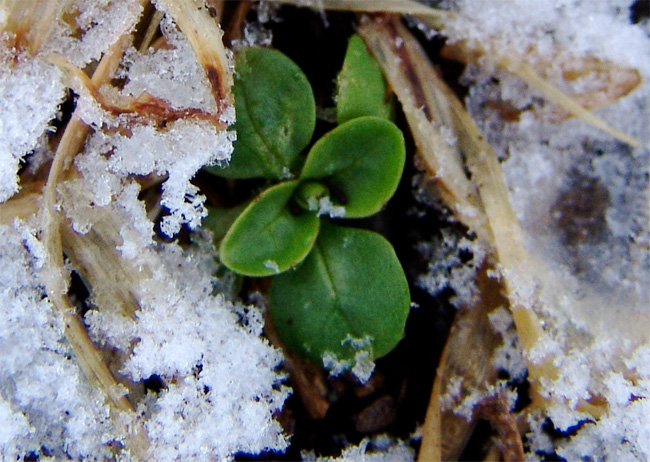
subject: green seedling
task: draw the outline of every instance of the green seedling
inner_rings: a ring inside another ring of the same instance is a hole
[[[369,54],[363,41],[357,34],[350,39],[343,66],[337,80],[337,89],[336,104],[337,122],[341,124],[349,120],[366,115],[377,116],[391,120],[394,110],[393,101],[387,91],[387,87],[382,72],[373,57]]]
[[[294,63],[277,51],[261,48],[247,48],[237,53],[234,88],[238,136],[231,164],[224,168],[210,168],[211,173],[229,178],[266,178],[277,182],[261,193],[237,214],[215,210],[210,211],[218,218],[209,219],[220,237],[219,256],[224,265],[239,274],[252,277],[274,276],[269,291],[269,309],[278,333],[290,349],[316,362],[322,361],[324,355],[348,362],[361,350],[373,358],[380,357],[394,348],[402,336],[410,305],[408,284],[391,244],[378,233],[338,225],[339,219],[367,217],[378,212],[396,191],[405,164],[405,149],[402,132],[389,120],[392,110],[386,98],[387,90],[380,71],[357,36],[351,39],[338,84],[337,110],[339,125],[314,143],[304,157],[315,128],[314,98],[306,77]]]
[[[274,275],[292,268],[306,257],[313,245],[318,234],[320,221],[315,213],[293,213],[289,205],[299,181],[294,180],[280,183],[268,189],[259,195],[251,205],[247,207],[230,228],[222,241],[220,252],[221,261],[227,266],[238,273],[248,276],[260,277]]]
[[[408,285],[400,264],[390,243],[379,234],[366,230],[337,226],[324,221],[314,247],[305,260],[293,270],[287,271],[274,278],[269,295],[272,305],[271,316],[286,345],[294,351],[318,362],[325,352],[330,352],[341,358],[354,357],[355,350],[347,338],[358,339],[371,338],[373,357],[380,357],[391,351],[401,338],[410,300]]]
[[[225,177],[239,179],[262,177],[277,180],[286,179],[297,166],[299,156],[303,149],[309,144],[314,130],[316,117],[314,97],[309,83],[305,75],[295,63],[278,51],[264,48],[249,48],[236,55],[236,71],[233,89],[236,105],[237,120],[234,126],[238,136],[236,152],[227,168],[223,169],[216,167],[208,169],[214,174]]]

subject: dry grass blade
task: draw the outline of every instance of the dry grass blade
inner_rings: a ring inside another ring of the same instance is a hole
[[[158,10],[155,10],[149,23],[146,31],[144,35],[140,44],[139,49],[140,53],[146,53],[149,48],[153,42],[155,37],[158,32],[160,25],[160,23],[164,17],[164,13]]]
[[[460,146],[479,192],[494,238],[494,251],[502,270],[503,283],[525,355],[539,344],[545,341],[546,335],[543,331],[540,321],[532,308],[537,303],[536,294],[541,278],[537,277],[537,272],[541,270],[540,263],[535,261],[525,248],[523,233],[510,202],[509,195],[502,169],[496,155],[481,134],[478,128],[462,105],[448,88],[444,87],[456,120],[455,127]],[[535,404],[543,405],[537,391],[540,380],[544,377],[549,378],[555,377],[557,372],[552,365],[552,358],[548,357],[539,362],[528,362],[531,391]]]
[[[509,404],[507,398],[502,394],[498,394],[487,398],[476,406],[476,411],[479,416],[489,421],[493,429],[497,432],[499,439],[498,444],[495,446],[500,449],[502,456],[503,462],[517,462],[525,460],[522,440],[515,420],[509,408]]]
[[[523,56],[519,56],[519,61],[531,61],[530,65],[543,79],[548,81],[559,78],[567,82],[580,82],[583,88],[585,79],[589,82],[589,88],[568,95],[587,110],[596,109],[610,104],[634,91],[641,84],[642,78],[636,69],[626,68],[592,57],[583,57],[565,56],[561,53],[550,58],[539,57],[540,53],[533,49]],[[465,40],[444,46],[440,54],[445,58],[468,64],[478,65],[483,54],[478,50],[469,46]],[[554,106],[550,117],[551,121],[559,121],[569,117],[573,114]],[[523,110],[515,110],[514,114],[510,113],[503,114],[505,119],[512,119],[518,116]]]
[[[427,17],[432,21],[441,21],[437,24],[442,24],[444,20],[451,17],[455,14],[449,11],[430,7],[413,0],[374,0],[370,1],[364,0],[320,0],[309,3],[304,0],[270,0],[276,2],[295,5],[300,7],[309,6],[316,8],[322,8],[326,10],[359,12],[362,13],[393,13]]]
[[[465,212],[466,203],[452,201],[468,197],[459,195],[442,199],[451,200],[447,205],[456,212],[459,219],[492,246],[500,264],[504,267],[504,282],[513,311],[532,304],[524,291],[533,290],[535,280],[529,269],[531,259],[525,248],[521,229],[510,203],[508,191],[498,159],[460,102],[442,80],[436,77],[436,71],[420,49],[418,65],[411,68],[418,77],[411,77],[413,81],[430,82],[437,90],[423,95],[436,95],[425,99],[419,103],[424,104],[433,120],[424,132],[421,125],[414,125],[409,119],[409,125],[415,137],[436,139],[440,136],[436,127],[446,123],[456,136],[458,145],[473,176],[472,183],[465,175],[460,164],[455,170],[442,168],[436,173],[445,184],[457,185],[466,182],[465,190],[472,191],[475,186],[480,197],[473,200],[472,204],[475,208],[470,215]],[[360,30],[361,36],[369,38],[368,43],[371,50],[375,50],[374,37],[383,37],[384,43],[393,44],[400,41],[407,48],[420,46],[408,31],[396,20],[389,21],[368,21]],[[528,314],[520,316],[531,317],[523,333],[522,341],[525,346],[528,334],[533,346],[543,334],[536,326],[540,326],[533,312],[525,310]],[[405,82],[394,80],[392,72],[386,72],[387,78],[394,88]],[[486,216],[489,224],[479,222],[480,226],[476,228],[476,216]],[[389,58],[402,60],[398,53],[386,57],[379,62],[389,62]],[[380,52],[385,53],[391,48],[383,48]],[[440,153],[432,153],[431,157],[440,156]],[[413,110],[405,107],[405,113]],[[455,161],[460,162],[460,153]],[[412,51],[409,56],[417,55]]]
[[[117,382],[97,349],[88,336],[84,326],[67,297],[67,282],[64,276],[64,247],[61,232],[67,225],[58,206],[59,202],[58,186],[64,181],[69,173],[72,161],[82,147],[90,129],[74,114],[67,126],[56,152],[47,180],[40,212],[42,224],[42,240],[47,252],[44,268],[44,278],[48,297],[64,318],[66,336],[86,376],[102,390],[117,413],[131,416],[124,421],[120,420],[124,427],[124,433],[132,443],[135,457],[140,457],[136,452],[147,447],[145,431],[139,424],[131,425],[134,408],[123,392],[124,388]],[[109,80],[124,51],[125,41],[118,41],[102,59],[92,78],[93,84],[98,85]]]
[[[539,391],[543,380],[555,380],[559,374],[553,363],[553,356],[547,353],[531,360],[531,352],[539,346],[548,344],[548,338],[534,309],[542,302],[538,299],[540,287],[547,282],[546,273],[547,269],[530,255],[525,246],[523,232],[512,208],[507,187],[501,166],[496,156],[461,103],[447,86],[438,79],[430,79],[439,85],[439,97],[446,100],[446,105],[451,111],[453,122],[452,126],[468,169],[477,188],[493,241],[492,251],[501,271],[502,282],[527,363],[532,401],[529,410],[546,408],[547,402]],[[580,409],[596,418],[603,412],[603,403],[591,403],[583,400],[577,405]],[[403,26],[395,22],[404,43],[418,43],[407,41],[410,34]],[[429,63],[428,70],[418,79],[425,80],[436,72]],[[563,287],[557,283],[553,286],[558,298],[562,296]],[[393,34],[390,30],[384,30],[385,35]],[[441,103],[435,102],[430,107],[434,108]],[[381,23],[375,21],[376,28]]]
[[[150,276],[148,268],[134,268],[119,255],[118,247],[124,242],[120,236],[121,220],[116,214],[105,208],[96,208],[92,214],[92,228],[85,234],[79,234],[72,230],[71,226],[61,226],[62,234],[63,250],[91,293],[94,304],[104,312],[116,312],[128,318],[135,319],[135,315],[139,308],[137,287],[140,281]],[[74,181],[61,184],[62,203],[66,211],[85,203],[78,198],[82,191]]]
[[[63,254],[67,255],[92,292],[95,304],[104,311],[117,311],[132,319],[139,308],[138,297],[139,282],[148,276],[147,268],[137,270],[126,265],[116,249],[121,243],[119,224],[121,220],[105,210],[94,210],[92,229],[84,235],[76,234],[62,214],[67,210],[72,211],[88,201],[81,197],[84,193],[77,188],[77,174],[71,166],[74,158],[81,150],[90,129],[74,114],[57,148],[44,191],[41,217],[43,224],[43,242],[48,252],[46,263],[46,286],[50,299],[65,318],[66,333],[85,374],[104,391],[117,413],[116,427],[122,427],[130,450],[137,460],[141,460],[148,447],[146,433],[133,413],[134,407],[127,397],[128,390],[116,381],[98,349],[93,344],[66,294],[67,284],[63,269]],[[218,25],[207,11],[200,11],[185,2],[170,1],[166,6],[192,45],[198,60],[205,71],[218,107],[216,115],[194,110],[178,111],[162,100],[143,94],[137,98],[121,97],[112,91],[110,99],[99,89],[104,85],[108,85],[130,40],[123,38],[105,54],[91,78],[82,71],[59,57],[49,58],[56,64],[75,82],[81,92],[88,94],[105,109],[117,116],[126,116],[131,120],[154,124],[184,118],[208,120],[219,129],[225,129],[226,113],[233,103],[230,88],[232,80]],[[160,19],[160,14],[153,13],[149,33],[143,43],[150,41]]]
[[[163,99],[151,96],[145,90],[137,97],[122,95],[114,91],[102,91],[107,86],[97,85],[83,71],[59,56],[51,56],[50,61],[58,66],[66,75],[68,79],[68,85],[80,94],[88,94],[106,111],[115,117],[120,117],[124,120],[135,123],[145,123],[153,125],[162,125],[182,119],[204,120],[212,124],[219,130],[224,130],[228,126],[221,120],[221,113],[214,114],[194,108],[184,109],[177,109]],[[217,106],[223,108],[223,103]]]
[[[525,353],[529,352],[545,339],[541,324],[531,307],[536,304],[535,293],[539,279],[535,276],[538,269],[525,248],[522,232],[510,203],[508,191],[498,159],[452,91],[436,76],[436,71],[421,51],[400,52],[398,44],[405,48],[419,48],[418,44],[398,19],[387,20],[383,18],[364,22],[359,32],[379,61],[391,86],[396,89],[415,139],[435,139],[440,137],[438,126],[445,124],[457,137],[457,144],[472,174],[473,184],[469,182],[462,169],[437,168],[438,181],[455,185],[467,181],[467,191],[476,186],[480,199],[474,201],[477,212],[470,215],[464,214],[465,206],[457,201],[469,196],[442,195],[448,206],[457,214],[457,218],[474,230],[490,245],[498,263],[502,269],[502,282]],[[556,373],[550,357],[534,363],[528,362],[531,390],[535,406],[544,406],[543,401],[537,391],[541,378],[553,378]],[[478,230],[474,228],[477,214],[485,214],[488,224],[480,223]],[[425,114],[432,119],[426,126],[422,122],[422,118],[408,117],[414,113]],[[420,82],[430,82],[436,89],[426,92]],[[394,71],[398,68],[408,69],[410,76],[403,70],[401,75]],[[413,56],[419,56],[417,66],[413,64]],[[461,157],[459,152],[455,158],[458,163]],[[399,91],[407,87],[412,91]],[[391,67],[391,62],[400,64]]]
[[[474,305],[462,307],[456,315],[442,356],[437,371],[433,390],[429,404],[423,430],[422,444],[418,458],[419,461],[441,460],[458,460],[470,437],[479,416],[476,411],[469,422],[464,416],[456,415],[451,408],[441,408],[441,397],[450,392],[449,388],[454,379],[462,379],[461,399],[478,390],[484,392],[487,386],[496,384],[497,374],[492,362],[493,352],[501,343],[501,338],[495,333],[488,320],[488,314],[493,310],[502,306],[507,302],[500,294],[501,288],[497,282],[487,277],[485,267],[479,274],[478,283],[481,296]]]
[[[499,64],[507,70],[511,72],[538,90],[550,101],[574,116],[584,120],[590,124],[606,133],[614,138],[637,148],[642,146],[641,142],[612,127],[601,119],[597,117],[578,103],[575,99],[571,98],[546,81],[530,66],[514,57],[508,56],[504,56],[499,59]]]
[[[85,236],[74,232],[58,207],[61,203],[64,210],[74,210],[81,204],[86,203],[75,186],[77,174],[71,167],[73,158],[81,151],[90,129],[74,114],[58,146],[44,191],[41,218],[43,222],[43,242],[48,252],[46,264],[46,285],[49,297],[65,318],[66,334],[86,375],[102,389],[116,410],[123,414],[118,424],[124,426],[124,433],[129,440],[129,448],[138,460],[147,448],[145,432],[133,414],[133,406],[126,397],[126,389],[116,381],[98,349],[94,346],[66,295],[67,283],[64,277],[63,264],[64,253],[68,256],[92,292],[94,300],[102,310],[122,311],[122,315],[133,318],[138,308],[138,283],[149,273],[130,268],[117,253],[116,247],[121,243],[118,226],[121,221],[106,211],[95,213],[92,229]],[[209,114],[198,111],[176,111],[163,101],[145,94],[135,98],[113,96],[107,98],[99,88],[108,84],[130,40],[121,40],[105,54],[91,79],[83,71],[58,57],[49,58],[56,64],[87,94],[115,116],[124,115],[149,123],[167,122],[182,118],[207,119],[220,129],[225,129],[225,114],[232,104],[231,84],[232,80],[218,25],[206,10],[184,2],[168,1],[168,11],[188,38],[209,81],[218,109],[218,114]],[[160,19],[160,14],[154,13],[149,33],[144,42],[150,41]]]
[[[242,35],[244,21],[253,4],[252,2],[239,2],[237,5],[224,35],[228,43],[231,43],[235,40],[241,39]]]
[[[12,223],[16,218],[19,219],[24,220],[31,216],[36,214],[39,210],[42,197],[40,191],[36,192],[24,188],[6,202],[0,205],[0,224],[7,225]]]
[[[68,2],[55,0],[45,0],[26,2],[19,0],[9,0],[3,9],[5,10],[7,19],[1,31],[13,34],[13,39],[16,50],[21,51],[26,50],[32,57],[38,52],[42,44],[46,39],[60,12],[64,9]]]
[[[457,145],[449,137],[453,131],[451,109],[439,89],[442,83],[436,75],[429,72],[430,65],[426,56],[414,39],[395,21],[386,18],[362,21],[359,32],[380,65],[403,108],[417,148],[444,204],[452,210],[457,218],[477,233],[482,240],[488,243],[493,241],[476,188],[465,174],[462,157]]]

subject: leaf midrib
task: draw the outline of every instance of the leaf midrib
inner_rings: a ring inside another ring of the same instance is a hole
[[[252,117],[249,108],[249,103],[248,90],[246,85],[243,85],[243,103],[247,114],[254,132],[257,137],[268,152],[261,152],[260,155],[270,172],[279,178],[282,176],[282,168],[276,169],[274,165],[282,165],[280,154],[275,152],[269,145],[261,133],[261,129],[256,122],[254,117]],[[277,163],[274,164],[269,160],[271,159]]]
[[[328,285],[333,295],[334,305],[334,309],[346,322],[350,336],[361,338],[360,334],[353,328],[353,324],[341,306],[338,295],[338,291],[334,282],[334,278],[332,276],[332,272],[325,257],[325,251],[323,250],[322,243],[317,241],[314,247],[318,252],[321,260],[322,260]]]

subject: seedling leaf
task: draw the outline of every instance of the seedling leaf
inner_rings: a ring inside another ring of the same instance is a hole
[[[207,205],[208,215],[203,222],[203,228],[211,230],[213,234],[213,241],[218,244],[223,238],[236,219],[245,209],[249,205],[250,201],[248,201],[233,207],[225,208],[216,207]]]
[[[353,35],[349,42],[342,69],[337,78],[337,97],[336,101],[337,119],[339,124],[361,116],[375,116],[391,120],[394,112],[394,104],[388,93],[386,82],[378,65],[368,51],[362,39],[357,35]]]
[[[235,61],[236,72],[233,87],[237,120],[234,126],[237,136],[231,161],[226,168],[210,167],[209,171],[217,175],[230,178],[247,178],[262,177],[272,179],[286,179],[290,171],[296,167],[298,156],[311,140],[315,125],[315,103],[311,87],[305,75],[295,63],[278,51],[266,48],[252,47],[244,49],[237,54]]]
[[[298,181],[289,181],[277,185],[266,190],[252,203],[246,208],[233,224],[220,245],[220,260],[230,269],[245,276],[260,277],[274,275],[293,267],[306,257],[313,245],[318,233],[320,221],[314,213],[305,212],[293,214],[289,206]]]
[[[405,150],[403,134],[392,122],[376,117],[367,116],[354,119],[343,124],[331,131],[316,142],[310,151],[301,174],[301,179],[315,179],[322,180],[328,185],[335,205],[345,205],[345,218],[357,218],[369,216],[379,211],[396,191],[405,164]]]
[[[337,226],[324,221],[317,241],[308,257],[297,267],[274,278],[269,293],[270,311],[274,324],[282,339],[291,350],[320,363],[325,353],[329,353],[341,360],[351,360],[357,350],[368,350],[372,358],[381,357],[393,349],[401,338],[410,306],[410,297],[407,281],[392,246],[380,235],[370,231]]]

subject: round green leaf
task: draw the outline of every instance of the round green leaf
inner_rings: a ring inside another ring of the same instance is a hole
[[[337,78],[337,95],[336,99],[337,121],[341,124],[351,119],[363,116],[374,116],[391,119],[393,115],[393,105],[392,100],[389,96],[385,79],[378,65],[368,51],[362,39],[357,35],[353,35],[349,42],[342,69]]]
[[[235,221],[221,242],[220,251],[220,258],[224,265],[236,272],[247,276],[260,277],[274,275],[293,267],[306,257],[313,245],[318,233],[320,221],[314,213],[303,212],[294,215],[288,205],[298,184],[297,180],[279,184],[265,191],[249,205]]]
[[[213,239],[216,244],[221,241],[236,219],[245,209],[249,205],[250,201],[249,201],[230,208],[223,208],[207,205],[208,215],[204,220],[202,226],[204,228],[210,229],[213,234]]]
[[[318,363],[322,360],[324,354],[329,353],[341,360],[350,360],[358,350],[369,351],[372,358],[383,356],[394,348],[401,338],[410,306],[409,288],[403,271],[391,245],[380,235],[370,231],[340,227],[324,222],[317,240],[310,254],[299,266],[274,278],[269,292],[270,312],[275,326],[285,344],[292,350]]]
[[[312,89],[305,75],[295,63],[279,51],[260,47],[243,48],[235,57],[235,76],[233,89],[237,119],[234,126],[237,136],[231,161],[226,168],[210,167],[209,171],[217,175],[230,178],[248,178],[261,177],[273,179],[284,179],[288,177],[291,169],[295,168],[300,153],[310,142],[315,126],[315,104]]]
[[[301,179],[316,179],[323,180],[330,190],[334,205],[345,205],[345,217],[352,218],[366,217],[379,211],[395,192],[401,177],[405,161],[405,148],[403,134],[392,122],[376,117],[365,116],[351,120],[337,127],[318,140],[311,149],[301,173]]]

